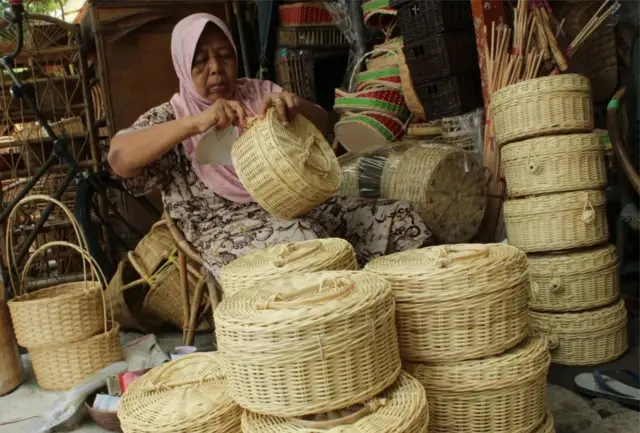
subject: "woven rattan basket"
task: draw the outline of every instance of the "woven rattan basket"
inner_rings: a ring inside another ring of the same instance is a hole
[[[598,189],[606,185],[607,179],[604,150],[600,142],[599,135],[595,133],[584,134],[562,135],[536,138],[512,143],[502,147],[500,154],[508,191],[510,196],[517,197],[546,193],[583,190],[588,189]]]
[[[2,292],[0,295],[0,397],[9,393],[20,385],[24,378],[23,368],[21,358],[16,343],[9,315],[9,312],[4,299],[4,288],[1,284]]]
[[[152,226],[151,230],[141,239],[134,250],[140,262],[147,274],[151,274],[169,257],[170,253],[175,247],[175,242],[166,224],[165,220],[160,220]]]
[[[396,299],[396,322],[402,358],[417,362],[448,362],[482,357],[502,352],[514,346],[524,339],[528,331],[527,293],[529,281],[525,254],[515,248],[499,244],[460,244],[456,245],[432,247],[393,254],[375,259],[368,263],[364,270],[378,274],[390,282]]]
[[[548,412],[546,418],[544,422],[539,428],[534,431],[534,433],[554,433],[556,432],[555,427],[555,421],[551,413]]]
[[[368,71],[399,65],[399,56],[402,52],[402,43],[403,45],[402,37],[396,37],[374,47],[374,52],[372,56],[366,60],[366,65]]]
[[[259,284],[267,283],[273,279],[295,274],[324,271],[357,270],[358,266],[355,250],[346,240],[334,238],[319,239],[279,245],[253,252],[238,258],[223,267],[220,273],[220,282],[225,296],[230,296]]]
[[[428,407],[423,386],[415,379],[403,371],[396,382],[388,389],[378,396],[368,401],[363,405],[359,405],[331,413],[309,417],[284,419],[254,414],[248,411],[243,414],[242,421],[242,428],[244,433],[297,433],[303,431],[307,432],[346,433],[366,432],[387,433],[426,433],[428,425]]]
[[[606,199],[603,191],[597,190],[582,191],[561,193],[504,201],[504,217],[509,243],[528,252],[552,251],[585,247],[600,244],[607,241],[609,234],[605,209]]]
[[[118,414],[124,433],[239,433],[242,410],[231,398],[228,392],[220,354],[202,354],[196,353],[156,367],[130,385],[120,400]]]
[[[617,359],[625,353],[628,347],[627,318],[627,312],[623,299],[616,303],[606,307],[583,312],[557,314],[530,311],[531,325],[534,331],[547,336],[554,345],[551,352],[553,363],[568,365],[594,365],[603,364]]]
[[[237,403],[244,408],[259,414],[286,417],[293,417],[326,412],[365,402],[387,388],[397,379],[401,367],[395,323],[395,304],[389,283],[376,275],[354,271],[335,271],[297,275],[276,280],[270,285],[244,291],[224,300],[216,310],[215,323],[218,348],[225,357],[230,392]]]
[[[574,74],[565,74],[528,80],[498,90],[491,98],[491,116],[496,142],[500,145],[537,136],[570,133],[589,132],[594,129],[593,110],[591,96],[591,87],[588,79],[582,76]]]
[[[340,169],[333,150],[315,126],[302,115],[297,115],[294,121],[288,126],[282,125],[276,111],[270,108],[264,120],[254,120],[249,128],[234,144],[232,150],[233,165],[240,179],[251,196],[266,210],[273,215],[285,219],[295,218],[306,213],[330,197],[340,188]]]
[[[461,362],[451,362],[436,364],[414,364],[410,363],[405,366],[408,372],[419,380],[426,389],[430,415],[429,433],[496,433],[531,432],[543,423],[546,417],[546,379],[550,364],[548,341],[544,338],[539,337],[527,340],[507,352],[491,357]]]
[[[554,312],[564,312],[585,310],[610,304],[616,300],[620,293],[618,259],[613,246],[608,246],[577,252],[543,255],[529,255],[529,266],[532,284],[532,295],[530,301],[530,308],[534,310]]]

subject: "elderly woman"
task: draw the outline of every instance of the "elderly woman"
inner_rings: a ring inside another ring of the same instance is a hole
[[[223,129],[233,126],[241,133],[248,117],[265,115],[267,109],[274,107],[285,124],[298,114],[304,115],[326,135],[330,127],[327,113],[320,107],[283,90],[272,82],[237,77],[238,63],[237,51],[228,28],[216,17],[204,13],[187,17],[177,24],[173,32],[171,45],[174,67],[180,83],[180,90],[170,101],[152,109],[138,119],[131,128],[121,131],[112,139],[108,159],[113,170],[124,179],[126,187],[134,194],[145,194],[154,188],[161,188],[165,210],[176,220],[186,239],[199,252],[210,271],[217,276],[222,265],[254,249],[264,248],[280,243],[327,237],[343,237],[353,244],[362,264],[375,257],[402,250],[421,247],[429,243],[431,236],[420,217],[407,204],[384,200],[370,200],[336,197],[319,206],[303,218],[294,220],[282,220],[269,214],[254,202],[239,180],[232,166],[200,164],[195,156],[195,148],[204,133],[214,128]]]

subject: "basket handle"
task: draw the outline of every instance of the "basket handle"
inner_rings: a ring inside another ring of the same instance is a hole
[[[351,93],[354,89],[354,80],[356,76],[360,71],[360,67],[363,61],[367,58],[373,55],[385,53],[397,56],[399,54],[391,50],[378,48],[364,54],[356,63],[353,71],[349,81],[349,87],[348,89]]]
[[[346,277],[338,277],[332,278],[331,277],[323,280],[319,283],[314,284],[299,290],[288,293],[279,293],[274,295],[271,300],[257,302],[257,308],[262,310],[269,309],[287,309],[300,307],[303,308],[334,300],[340,299],[348,295],[355,287],[354,283]],[[341,282],[343,286],[337,291],[329,294],[325,294],[305,300],[295,300],[298,298],[314,291],[321,291],[325,285],[330,280],[334,282],[334,286],[338,287]]]
[[[438,248],[437,252],[437,256],[435,259],[435,263],[437,267],[445,268],[456,262],[474,259],[480,257],[487,257],[489,254],[489,248],[485,246],[478,247],[476,246],[463,246],[455,245],[446,247]]]
[[[366,403],[358,410],[350,414],[337,418],[325,420],[307,420],[299,418],[293,418],[292,421],[302,427],[313,429],[324,429],[338,427],[354,423],[366,416],[374,412],[379,408],[385,406],[387,403],[387,399],[379,398]]]
[[[322,248],[322,243],[319,241],[312,241],[305,244],[306,245],[294,244],[287,244],[281,245],[283,251],[279,253],[277,257],[272,260],[272,264],[276,267],[282,267],[291,262],[308,256],[314,253],[319,252]]]
[[[331,161],[329,156],[323,151],[320,152],[323,158],[324,164],[319,165],[310,163],[311,149],[314,145],[320,147],[318,139],[315,135],[311,135],[306,138],[303,144],[303,163],[313,170],[314,170],[322,175],[326,175],[330,171],[331,165]]]

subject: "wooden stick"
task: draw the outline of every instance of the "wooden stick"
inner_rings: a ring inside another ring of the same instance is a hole
[[[605,7],[611,0],[605,0],[600,7],[595,13],[584,28],[582,29],[574,39],[574,41],[578,41],[582,38],[583,34],[587,32],[591,26],[594,19],[597,20],[597,18],[602,11]],[[572,47],[573,43],[569,45]]]
[[[182,293],[183,303],[183,343],[187,344],[186,343],[186,331],[189,326],[190,313],[189,302],[188,279],[187,258],[185,253],[179,248],[178,255],[180,278],[180,288]]]
[[[590,20],[581,33],[575,38],[569,46],[569,56],[573,55],[576,49],[592,34],[597,30],[604,21],[610,17],[610,16],[619,5],[616,1],[600,18]]]
[[[556,30],[555,36],[557,40],[562,30],[565,23],[565,19],[564,17],[558,26]]]
[[[193,343],[195,336],[195,330],[199,324],[197,322],[198,313],[201,302],[202,304],[202,299],[206,282],[204,275],[197,283],[193,299],[191,304],[190,313],[186,335],[185,341],[185,345],[189,346],[193,345]]]

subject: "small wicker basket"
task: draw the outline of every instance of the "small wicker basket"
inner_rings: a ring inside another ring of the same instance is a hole
[[[448,362],[482,357],[502,352],[521,342],[528,333],[527,293],[529,285],[526,255],[515,248],[499,244],[461,244],[412,250],[374,259],[366,265],[365,270],[379,275],[390,282],[396,301],[396,322],[402,359],[418,362]]]
[[[623,355],[628,348],[627,311],[623,299],[609,306],[584,312],[557,314],[530,311],[531,325],[534,331],[546,336],[553,344],[551,354],[553,363],[567,365],[593,365],[604,364],[617,359]]]
[[[547,193],[593,189],[598,189],[605,186],[607,182],[607,174],[604,149],[600,142],[599,135],[595,133],[583,134],[563,135],[535,138],[509,144],[501,148],[500,155],[508,192],[511,197],[519,197]]]
[[[547,195],[504,201],[504,219],[509,243],[528,252],[554,251],[592,246],[606,242],[609,236],[605,207],[606,201],[604,192],[599,190],[588,190]]]
[[[330,197],[340,188],[340,171],[338,162],[332,148],[313,124],[302,115],[297,115],[294,121],[288,126],[282,125],[276,110],[270,108],[264,120],[256,119],[248,122],[251,126],[234,144],[232,150],[233,165],[240,179],[251,196],[266,210],[273,215],[285,219],[295,218],[306,213]]]
[[[267,283],[275,278],[304,273],[323,271],[358,270],[358,264],[355,251],[348,241],[337,238],[329,238],[304,241],[293,243],[277,245],[263,250],[253,252],[238,258],[223,267],[220,273],[220,283],[225,296],[229,296],[248,289],[256,285]]]
[[[154,224],[151,229],[138,243],[134,251],[147,275],[155,272],[158,267],[169,257],[170,253],[175,248],[175,243],[169,229],[166,225],[166,221],[163,219]]]
[[[424,387],[415,379],[403,371],[396,382],[388,389],[381,394],[362,405],[358,405],[331,413],[301,418],[278,418],[254,414],[248,411],[243,414],[242,421],[242,432],[247,433],[298,433],[302,431],[321,431],[325,433],[348,433],[365,432],[388,433],[426,433],[428,425],[428,407]]]
[[[429,433],[495,433],[532,432],[544,422],[546,417],[546,379],[550,364],[550,357],[547,339],[538,337],[529,339],[512,349],[496,356],[460,362],[451,362],[435,364],[406,364],[406,370],[420,381],[426,389],[430,415]]]
[[[619,263],[613,245],[577,252],[570,252],[562,254],[538,255],[528,255],[532,286],[532,295],[530,301],[530,308],[537,311],[564,312],[586,310],[611,304],[617,299],[620,293],[619,280]]]
[[[594,129],[593,110],[591,96],[591,88],[589,80],[582,76],[574,74],[564,74],[527,80],[498,90],[491,98],[491,118],[497,144],[502,145],[516,141],[537,136],[571,133],[589,132]]]
[[[230,392],[236,402],[245,409],[259,414],[286,417],[295,417],[332,411],[365,402],[390,386],[398,377],[401,367],[395,323],[395,304],[389,283],[372,273],[352,271],[335,271],[296,275],[275,280],[272,284],[244,291],[224,300],[217,308],[215,316],[216,335],[219,349],[224,356]]]

